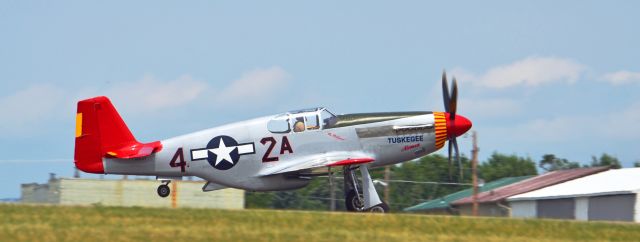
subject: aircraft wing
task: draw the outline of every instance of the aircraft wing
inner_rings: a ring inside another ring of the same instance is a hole
[[[286,173],[328,167],[363,164],[373,162],[375,159],[369,155],[362,152],[335,152],[333,153],[328,153],[316,155],[311,155],[309,156],[287,161],[265,169],[258,173],[258,176],[263,176]]]

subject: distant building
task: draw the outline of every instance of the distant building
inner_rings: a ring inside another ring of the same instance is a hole
[[[458,210],[451,206],[451,203],[457,200],[468,197],[472,196],[473,192],[473,187],[468,189],[462,190],[448,195],[424,202],[414,206],[410,207],[404,209],[404,211],[411,212],[416,212],[438,214],[458,214]],[[484,192],[489,191],[532,177],[533,176],[522,176],[518,177],[512,177],[502,178],[485,184],[479,188],[479,192]]]
[[[610,167],[594,167],[592,168],[582,168],[566,170],[553,171],[527,179],[489,191],[479,193],[477,201],[479,205],[478,215],[483,216],[511,216],[511,208],[505,199],[513,196],[529,192],[582,177],[591,175],[608,170]],[[469,196],[452,202],[453,206],[458,209],[461,215],[472,215],[472,209],[473,199]]]
[[[72,205],[134,206],[149,207],[174,207],[237,209],[244,209],[244,191],[230,188],[208,192],[202,192],[203,182],[189,181],[173,181],[169,184],[172,194],[165,198],[158,197],[156,190],[160,183],[155,180],[123,180],[60,178],[52,178],[45,184],[21,184],[21,202],[28,203],[42,203]]]
[[[512,216],[524,218],[544,218],[590,220],[629,221],[640,222],[640,172],[640,168],[611,170],[562,183],[511,197],[507,199],[512,209]]]

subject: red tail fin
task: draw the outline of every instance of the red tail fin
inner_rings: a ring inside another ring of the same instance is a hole
[[[159,141],[146,144],[139,143],[132,134],[108,98],[103,96],[93,98],[79,101],[77,106],[76,127],[75,150],[74,158],[76,167],[83,171],[91,173],[104,173],[103,157],[128,158],[135,158],[147,156],[160,150],[163,147]]]

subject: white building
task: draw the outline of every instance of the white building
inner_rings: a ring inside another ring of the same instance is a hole
[[[544,188],[514,196],[508,198],[513,217],[530,218],[547,218],[589,220],[628,221],[640,222],[640,179],[640,168],[629,168],[625,169],[616,169],[598,173]]]
[[[171,193],[168,197],[162,198],[158,196],[156,190],[160,182],[155,180],[127,180],[52,178],[45,184],[22,184],[22,192],[21,202],[28,203],[44,203],[70,205],[89,205],[122,206],[161,207],[180,207],[203,208],[238,209],[244,209],[244,191],[230,188],[208,192],[202,192],[203,181],[172,181],[169,185],[171,189]]]

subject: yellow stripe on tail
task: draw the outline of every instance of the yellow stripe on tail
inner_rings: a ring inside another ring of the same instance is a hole
[[[76,138],[82,136],[82,121],[83,121],[82,117],[82,113],[77,113],[76,118],[76,125],[75,136]]]

